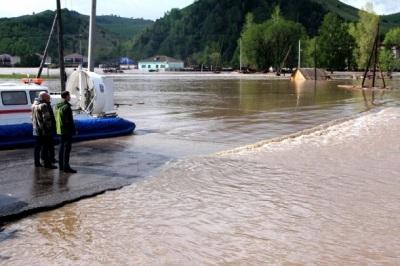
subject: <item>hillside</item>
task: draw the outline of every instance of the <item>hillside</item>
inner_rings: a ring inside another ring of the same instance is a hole
[[[7,53],[22,56],[34,53],[42,53],[44,49],[50,30],[54,16],[54,11],[45,11],[37,14],[11,18],[0,18],[0,53]],[[152,21],[140,19],[135,19],[123,18],[115,16],[99,16],[96,20],[98,24],[96,30],[97,34],[96,45],[96,61],[104,61],[124,55],[123,47],[126,40],[134,37],[145,28],[151,25]],[[87,43],[88,35],[89,17],[76,12],[64,9],[62,13],[64,28],[64,38],[65,54],[76,52],[78,53],[87,54]],[[49,52],[50,56],[57,60],[57,40],[54,35]]]
[[[111,15],[106,16],[97,16],[96,21],[97,25],[103,28],[108,31],[116,34],[123,40],[127,40],[133,38],[145,28],[150,26],[154,23],[152,20],[138,19],[127,18]]]
[[[138,57],[147,57],[156,54],[164,54],[178,58],[184,59],[189,63],[196,61],[200,53],[215,52],[220,52],[224,61],[229,62],[237,51],[237,44],[245,19],[246,14],[250,12],[254,14],[255,22],[262,22],[269,18],[274,7],[279,3],[282,14],[285,18],[301,23],[307,31],[308,35],[312,36],[316,34],[325,14],[331,11],[347,21],[356,21],[358,16],[358,10],[337,0],[198,0],[191,5],[181,10],[173,9],[162,18],[156,21],[154,25],[143,32],[137,39],[132,49],[132,53]],[[398,20],[399,15],[383,16],[382,25],[383,30],[400,25]]]

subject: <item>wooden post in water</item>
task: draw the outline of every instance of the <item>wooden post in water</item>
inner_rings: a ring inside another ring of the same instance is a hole
[[[93,57],[95,46],[95,38],[96,12],[96,0],[92,0],[91,12],[90,19],[89,33],[88,62],[88,70],[92,72],[94,71],[94,57]]]
[[[373,74],[373,78],[372,87],[375,87],[377,65],[378,59],[378,52],[379,46],[378,48],[379,38],[379,22],[377,28],[377,33],[376,38],[374,50],[374,59]]]
[[[371,63],[372,59],[374,55],[375,51],[377,51],[376,46],[377,46],[377,42],[379,37],[377,31],[374,42],[372,51],[371,52],[369,58],[364,74],[362,82],[362,84],[361,88],[364,88],[365,86],[365,82]]]
[[[41,76],[42,71],[47,58],[48,50],[50,43],[54,30],[57,20],[57,13],[56,11],[54,18],[50,33],[46,45],[41,62],[37,76],[37,78],[40,78]]]
[[[64,54],[63,35],[63,29],[61,13],[61,9],[60,0],[56,0],[57,2],[57,11],[58,31],[58,39],[59,59],[60,74],[61,84],[61,92],[65,91],[65,75],[64,58]]]
[[[386,83],[383,72],[382,71],[382,67],[381,69],[380,63],[378,63],[378,67],[380,72],[383,84],[383,88],[386,88]]]

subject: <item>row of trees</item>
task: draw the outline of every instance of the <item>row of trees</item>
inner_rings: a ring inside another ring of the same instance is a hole
[[[365,69],[372,48],[379,22],[379,17],[372,11],[372,5],[367,5],[366,10],[359,10],[359,21],[355,23],[347,23],[335,14],[331,13],[326,14],[316,36],[312,38],[308,37],[304,28],[301,24],[286,19],[281,16],[279,7],[276,7],[270,19],[262,23],[254,23],[252,14],[247,15],[240,39],[241,44],[242,64],[251,68],[261,70],[273,67],[278,70],[283,64],[288,67],[293,67],[297,66],[298,53],[297,44],[300,39],[304,45],[301,54],[303,59],[302,66],[313,67],[315,63],[320,67],[332,70],[357,69]],[[388,71],[400,68],[400,59],[395,57],[391,47],[400,47],[400,28],[394,28],[385,35],[380,50],[380,65],[383,70]],[[239,47],[234,58],[235,63],[238,63]]]

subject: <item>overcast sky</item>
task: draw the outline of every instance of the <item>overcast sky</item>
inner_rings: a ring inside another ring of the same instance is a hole
[[[102,15],[115,14],[124,17],[144,18],[154,20],[163,16],[165,12],[173,8],[182,8],[194,2],[194,0],[97,0],[97,14]],[[56,7],[56,0],[0,0],[0,17],[12,17],[40,12],[47,9],[54,10]],[[379,14],[386,14],[400,12],[400,0],[373,0],[375,11]],[[86,15],[90,13],[90,6],[91,0],[60,0],[63,8],[65,7],[69,9],[75,10]],[[359,8],[365,6],[366,0],[343,0],[341,1]]]

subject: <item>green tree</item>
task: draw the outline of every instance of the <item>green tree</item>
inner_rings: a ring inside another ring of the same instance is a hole
[[[383,44],[387,46],[395,46],[400,47],[400,27],[396,27],[398,28],[394,28],[390,30],[389,30],[385,36],[385,38]]]
[[[319,53],[319,48],[318,51],[315,55],[316,48],[317,37],[313,37],[315,38],[306,39],[308,40],[303,41],[302,46],[302,58],[303,58],[301,63],[303,67],[314,67],[315,63],[315,56],[316,54],[318,57]],[[320,66],[319,60],[317,58],[317,67]]]
[[[377,28],[379,21],[379,17],[374,13],[372,3],[368,2],[364,10],[359,10],[359,21],[350,25],[349,30],[350,35],[355,39],[356,46],[353,51],[354,57],[356,58],[356,62],[359,69],[365,69],[367,66],[368,59],[370,55],[373,45],[376,34]]]
[[[380,62],[383,69],[383,70],[388,71],[399,70],[400,68],[400,59],[395,57],[391,49],[393,47],[397,48],[400,47],[400,27],[392,29],[385,35],[385,37],[383,44],[387,47],[380,53]]]
[[[35,54],[28,54],[21,57],[21,66],[28,67],[37,67],[39,66],[41,61],[39,57]]]
[[[383,71],[387,71],[390,72],[398,68],[400,64],[399,63],[399,59],[395,59],[394,55],[391,50],[387,49],[383,49],[385,50],[381,50],[379,56],[380,64],[382,68]]]
[[[210,64],[214,67],[219,67],[221,63],[221,54],[218,52],[215,52],[211,53],[209,57],[210,61]]]
[[[276,7],[270,19],[264,23],[258,24],[247,22],[242,33],[242,50],[250,66],[259,69],[266,69],[271,66],[279,67],[286,54],[290,48],[294,50],[299,39],[302,39],[306,37],[305,29],[298,23],[284,19],[280,13],[280,8]],[[288,61],[288,65],[294,66],[297,58],[291,56]]]
[[[352,50],[354,46],[354,40],[348,32],[348,25],[341,19],[333,13],[329,13],[325,15],[322,25],[319,30],[319,35],[317,38],[317,65],[326,68],[333,70],[334,69],[345,69],[348,65],[352,58]]]

